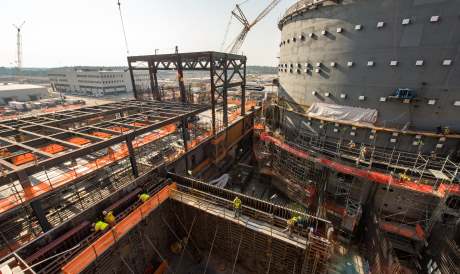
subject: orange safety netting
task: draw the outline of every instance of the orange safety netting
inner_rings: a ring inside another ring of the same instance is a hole
[[[67,149],[63,146],[58,144],[50,144],[40,148],[41,151],[52,154],[56,154],[65,150]]]
[[[78,255],[60,269],[66,274],[80,273],[108,249],[118,241],[162,203],[169,198],[171,189],[177,189],[175,182],[173,184],[166,186],[137,208],[94,242],[88,247],[78,254]]]
[[[255,123],[254,125],[254,129],[259,130],[265,130],[265,125],[262,123]]]
[[[38,158],[32,153],[25,153],[12,157],[12,159],[11,160],[14,165],[19,166],[36,160]]]
[[[75,144],[80,145],[84,145],[90,143],[91,141],[85,138],[79,137],[72,137],[68,139],[65,141]]]
[[[414,181],[400,179],[388,174],[376,171],[366,170],[350,166],[322,157],[313,156],[308,153],[292,147],[278,139],[263,132],[260,136],[260,140],[272,143],[284,150],[300,158],[307,159],[333,169],[339,172],[363,178],[377,183],[394,186],[427,194],[433,194],[442,196],[449,192],[460,194],[460,185],[450,186],[442,183],[436,192],[433,186],[419,183]]]
[[[125,127],[119,126],[114,126],[107,128],[113,131],[120,132],[126,132],[130,130],[130,129]]]
[[[91,135],[102,138],[107,139],[111,138],[112,135],[104,132],[96,131],[94,132],[92,132]]]
[[[129,152],[126,144],[124,143],[119,146],[120,148],[116,150],[108,150],[109,153],[85,164],[80,166],[80,167],[61,174],[55,177],[51,181],[45,181],[39,182],[33,186],[25,187],[23,192],[16,193],[6,198],[0,199],[0,213],[4,212],[22,203],[22,202],[30,200],[39,196],[57,187],[59,187],[79,177],[87,174],[105,166],[129,156]],[[133,147],[137,148],[166,136],[176,131],[176,127],[173,123],[172,125],[167,125],[155,132],[150,133],[133,141]],[[19,155],[14,157],[22,156],[18,161],[25,161],[23,158],[28,160],[28,162],[35,160],[35,158],[31,160],[26,157],[36,157],[31,153],[27,156]]]
[[[188,148],[191,149],[195,147],[199,144],[204,140],[212,135],[213,134],[209,131],[207,131],[205,132],[199,136],[192,140],[187,142],[188,144]]]
[[[139,122],[132,122],[134,123],[130,123],[129,125],[137,127],[143,127],[147,126],[147,124]]]

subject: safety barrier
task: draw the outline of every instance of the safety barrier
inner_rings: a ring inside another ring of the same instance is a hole
[[[61,268],[63,273],[68,274],[79,273],[87,267],[131,230],[140,222],[143,220],[154,210],[161,204],[169,198],[171,189],[177,189],[176,184],[173,184],[166,186],[144,203],[137,208],[94,242],[90,246],[85,249],[69,262]]]
[[[424,184],[414,181],[401,179],[391,175],[376,171],[362,169],[337,162],[322,156],[313,155],[308,152],[298,149],[272,136],[270,136],[264,131],[260,136],[260,140],[273,144],[290,153],[300,158],[304,158],[342,173],[351,175],[366,179],[367,180],[386,185],[390,185],[417,192],[439,196],[443,196],[449,193],[456,193],[460,194],[460,185],[454,185],[443,183],[441,183],[437,189],[432,185]]]

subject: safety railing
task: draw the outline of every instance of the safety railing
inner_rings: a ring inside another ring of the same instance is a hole
[[[226,189],[220,188],[192,178],[181,176],[176,174],[168,173],[178,185],[178,190],[198,196],[201,196],[212,201],[215,200],[221,201],[226,208],[231,209],[234,198],[239,197],[242,202],[243,208],[243,214],[245,211],[252,212],[249,214],[256,214],[253,212],[257,212],[263,216],[268,216],[267,222],[271,223],[272,219],[276,221],[279,227],[286,227],[286,220],[294,216],[302,216],[305,221],[304,226],[304,230],[298,231],[303,235],[307,235],[308,231],[305,230],[309,227],[312,227],[318,235],[325,237],[327,229],[331,224],[330,221],[313,216],[302,212],[278,205],[236,192]]]
[[[338,139],[328,139],[304,130],[300,130],[296,136],[292,138],[287,137],[285,142],[292,146],[305,151],[324,154],[328,156],[350,161],[354,162],[357,164],[370,166],[383,165],[390,169],[398,170],[404,173],[408,171],[411,172],[420,179],[435,180],[437,179],[430,170],[436,170],[441,172],[447,176],[446,181],[454,181],[460,168],[459,164],[452,161],[449,157],[441,157],[433,155],[426,155],[419,153],[413,153],[400,151],[395,149],[387,149],[366,144],[358,143],[350,140]]]

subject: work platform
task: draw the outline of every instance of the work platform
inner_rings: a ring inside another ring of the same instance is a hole
[[[247,213],[240,217],[236,218],[233,210],[227,208],[231,206],[231,202],[217,197],[213,197],[210,199],[206,199],[196,196],[196,191],[192,191],[195,195],[177,190],[171,190],[170,198],[179,202],[198,209],[207,213],[245,227],[245,228],[274,238],[288,244],[305,250],[307,246],[307,238],[295,234],[290,238],[286,232],[287,231],[283,231],[286,226],[286,220],[272,216],[266,213],[243,205],[243,209],[241,209]],[[250,216],[246,215],[250,210],[254,214],[258,215],[259,221],[258,219],[251,218]],[[259,220],[265,219],[262,216],[268,219],[273,218],[270,225]],[[275,226],[283,224],[285,225],[283,227]],[[224,206],[220,206],[220,204],[224,204]]]

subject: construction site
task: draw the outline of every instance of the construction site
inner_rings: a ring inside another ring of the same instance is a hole
[[[458,24],[459,1],[441,1],[357,0],[335,1],[297,1],[279,20],[281,35],[277,96],[260,96],[247,90],[247,56],[237,54],[250,28],[264,17],[280,1],[274,1],[250,24],[237,4],[233,14],[245,27],[228,52],[207,51],[164,54],[128,56],[127,60],[135,99],[0,121],[0,273],[298,273],[356,273],[441,274],[460,273],[460,130],[458,122],[460,82],[448,77],[460,68],[450,55],[459,47],[459,39],[431,41],[429,33],[437,32],[439,37]],[[187,88],[187,77],[197,71],[210,77],[198,97]],[[163,90],[159,84],[162,73],[177,73],[176,81]],[[138,71],[149,72],[150,86],[137,84],[134,75]],[[422,56],[404,55],[415,47]],[[447,96],[436,97],[440,86]]]

